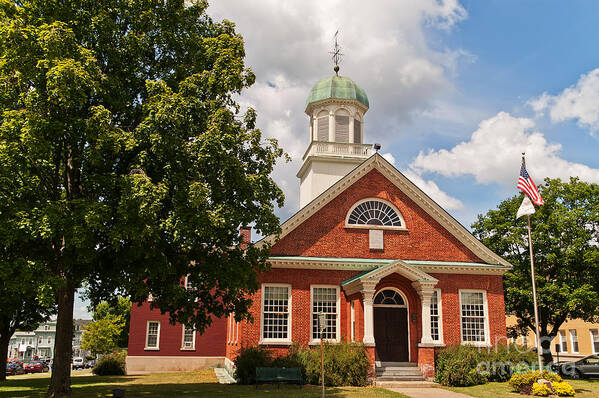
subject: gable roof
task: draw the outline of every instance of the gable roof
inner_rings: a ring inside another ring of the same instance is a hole
[[[277,235],[270,235],[257,242],[257,246],[263,243],[274,244],[278,238],[280,239],[287,235],[362,177],[373,170],[377,170],[436,221],[461,243],[483,261],[489,264],[503,265],[511,267],[511,264],[485,246],[452,216],[379,154],[376,153],[354,169],[301,209],[281,225],[281,233],[277,238]]]

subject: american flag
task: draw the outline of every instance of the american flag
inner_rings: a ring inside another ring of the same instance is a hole
[[[545,204],[536,186],[531,178],[527,172],[524,162],[523,161],[521,168],[520,175],[518,181],[517,188],[523,191],[530,199],[533,203],[539,206]]]

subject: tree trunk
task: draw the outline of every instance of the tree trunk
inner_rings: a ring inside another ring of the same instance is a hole
[[[8,352],[8,348],[10,340],[11,335],[8,327],[0,332],[0,381],[6,381],[6,370],[7,362],[6,360]]]
[[[72,363],[73,316],[75,289],[72,282],[67,280],[64,286],[58,289],[57,299],[58,309],[53,366],[50,385],[47,395],[49,397],[59,397],[69,394],[71,389],[70,386],[71,382],[70,378]]]
[[[551,342],[554,336],[541,336],[541,346],[542,351],[541,351],[543,359],[543,365],[545,366],[550,363],[553,362],[553,357],[551,351]]]

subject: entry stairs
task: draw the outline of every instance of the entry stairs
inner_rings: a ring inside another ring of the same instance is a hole
[[[426,380],[416,363],[408,362],[377,362],[375,363],[376,377],[376,385],[380,387],[411,387],[415,388],[432,387],[438,386],[437,384]]]

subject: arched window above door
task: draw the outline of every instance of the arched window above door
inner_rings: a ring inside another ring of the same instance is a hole
[[[386,289],[381,291],[375,296],[374,301],[374,305],[389,305],[406,306],[405,302],[403,298],[396,290]]]

